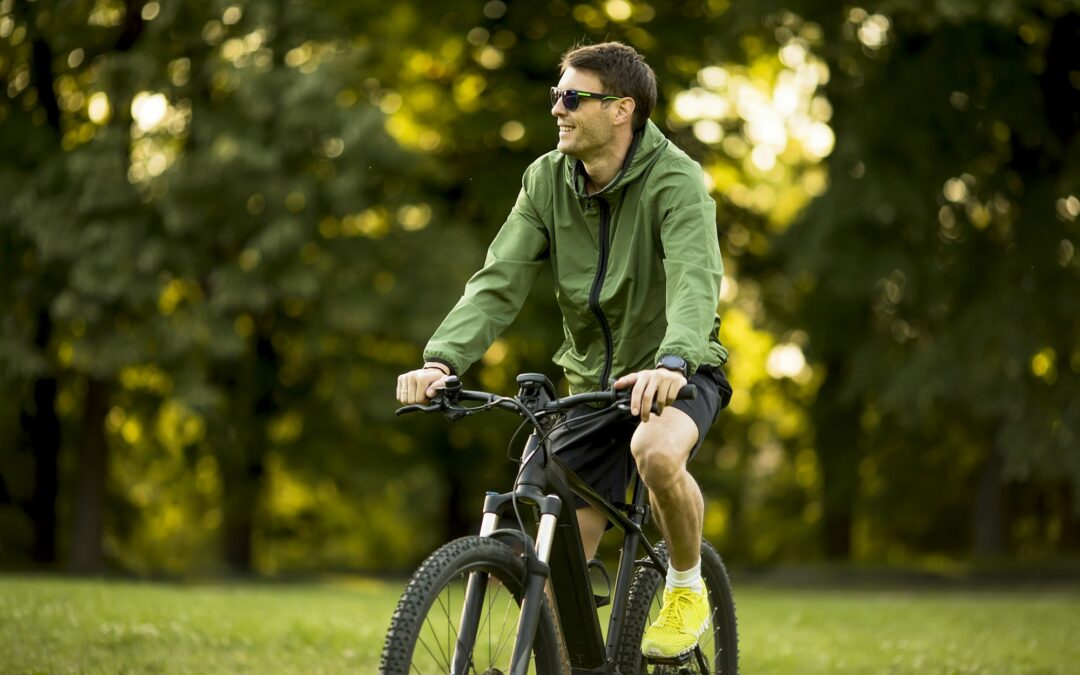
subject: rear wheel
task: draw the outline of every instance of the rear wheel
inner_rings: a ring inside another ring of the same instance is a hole
[[[455,660],[466,665],[461,672],[497,675],[509,672],[523,591],[524,563],[508,545],[489,538],[466,537],[448,543],[433,553],[418,569],[406,587],[393,616],[382,655],[380,673],[390,675],[450,673]],[[561,672],[557,630],[546,600],[540,614],[529,673],[544,675]],[[465,611],[467,590],[472,582],[474,590],[469,611]]]
[[[737,629],[734,600],[728,575],[719,555],[708,541],[702,539],[701,558],[702,577],[708,593],[711,613],[709,628],[699,641],[699,648],[709,674],[736,675],[738,671]],[[665,579],[664,575],[649,566],[638,566],[630,587],[624,630],[618,656],[620,671],[626,675],[652,673],[702,673],[697,657],[680,666],[670,666],[647,664],[641,652],[641,642],[645,628],[655,620],[660,611]],[[656,545],[656,552],[666,567],[668,563],[668,554],[665,541]]]

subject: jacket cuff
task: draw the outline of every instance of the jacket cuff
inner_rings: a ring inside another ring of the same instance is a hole
[[[425,363],[427,362],[438,363],[445,366],[450,370],[449,374],[453,376],[457,375],[457,370],[453,364],[446,360],[442,358],[431,356],[425,356],[424,359]]]

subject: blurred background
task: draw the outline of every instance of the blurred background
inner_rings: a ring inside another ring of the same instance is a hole
[[[244,0],[0,0],[0,567],[163,576],[406,571],[444,539],[473,529],[485,489],[507,489],[514,474],[507,444],[517,420],[493,415],[450,426],[441,419],[394,418],[394,378],[419,363],[423,344],[456,299],[512,205],[525,167],[557,141],[547,99],[561,53],[579,41],[623,40],[647,56],[662,84],[653,120],[707,170],[726,269],[720,308],[735,394],[692,466],[707,499],[706,534],[731,562],[751,566],[841,561],[955,572],[986,564],[1036,569],[1080,554],[1080,48],[1078,3],[1061,0],[883,0],[879,2],[671,0],[585,2]],[[468,385],[512,394],[516,372],[561,373],[548,361],[562,335],[548,277],[540,280],[519,320],[465,377]]]

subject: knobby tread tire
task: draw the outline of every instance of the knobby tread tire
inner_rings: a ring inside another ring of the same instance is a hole
[[[425,617],[443,588],[465,571],[478,567],[498,579],[520,604],[523,593],[524,564],[520,556],[505,544],[490,538],[471,536],[451,541],[435,551],[421,564],[408,583],[393,615],[382,654],[379,672],[383,675],[406,675],[410,673],[410,667],[417,638],[424,624]],[[560,662],[560,643],[555,622],[546,599],[542,605],[534,645],[536,675],[553,675],[562,673]],[[515,614],[510,618],[516,626],[519,614]]]
[[[720,600],[719,612],[715,614],[709,630],[715,633],[715,646],[721,649],[720,665],[710,663],[710,673],[717,675],[738,675],[738,661],[737,626],[734,599],[728,574],[719,555],[709,542],[703,539],[701,550],[702,575],[710,595],[710,600],[716,598]],[[646,672],[641,649],[642,636],[649,620],[649,611],[656,593],[662,593],[665,580],[663,575],[646,566],[639,566],[636,570],[630,587],[624,627],[617,656],[619,671],[622,675],[638,675]],[[660,541],[654,549],[666,568],[669,559],[666,542]],[[697,665],[691,660],[690,670],[697,673]]]

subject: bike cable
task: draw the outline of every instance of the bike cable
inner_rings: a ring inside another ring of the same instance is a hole
[[[532,424],[539,434],[538,441],[538,446],[542,447],[547,444],[552,433],[572,422],[585,422],[611,412],[614,408],[609,406],[573,419],[565,419],[553,425],[548,429],[544,430],[536,417],[522,405],[518,406],[527,417],[518,427],[508,442],[507,455],[509,459],[514,459],[512,453],[513,443],[517,436],[526,424]],[[524,534],[526,530],[519,508],[516,490],[511,496],[511,504],[520,531]],[[516,460],[520,462],[518,471],[513,484],[517,484],[525,465],[524,456]],[[526,544],[523,548],[523,558],[528,570],[529,548]],[[520,403],[515,398],[510,400]]]

